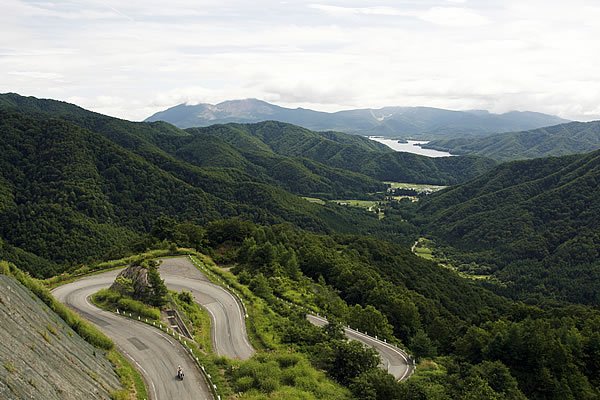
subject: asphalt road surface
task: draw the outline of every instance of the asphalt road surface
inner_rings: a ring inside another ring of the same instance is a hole
[[[241,306],[233,295],[223,288],[210,282],[191,262],[187,257],[163,258],[159,270],[161,275],[169,289],[179,291],[184,290],[191,291],[196,301],[207,309],[211,317],[213,348],[217,355],[246,360],[256,352],[248,341],[245,323],[245,315]]]
[[[402,381],[410,377],[414,369],[413,364],[409,357],[406,353],[394,346],[364,334],[348,328],[344,328],[345,335],[350,339],[356,340],[374,348],[379,353],[381,361],[380,367],[386,370],[398,380]],[[328,323],[326,319],[311,314],[307,314],[307,319],[313,324],[319,326],[323,326]]]
[[[85,318],[96,325],[113,340],[118,347],[132,360],[144,377],[147,383],[149,395],[153,400],[168,400],[173,399],[184,400],[213,399],[212,395],[203,377],[184,347],[172,338],[159,330],[143,323],[121,317],[115,314],[98,309],[89,302],[88,297],[102,288],[110,286],[120,271],[111,271],[106,273],[87,277],[77,281],[59,287],[53,290],[53,295],[61,302],[73,308]],[[178,365],[182,365],[185,375],[185,380],[181,381],[176,378],[176,370]]]

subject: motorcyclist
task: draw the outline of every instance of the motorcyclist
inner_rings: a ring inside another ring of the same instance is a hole
[[[183,379],[184,374],[181,366],[179,365],[178,364],[177,371],[177,376],[179,379]]]

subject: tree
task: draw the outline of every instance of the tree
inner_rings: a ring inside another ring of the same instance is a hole
[[[401,391],[400,386],[396,381],[393,376],[378,368],[375,368],[365,372],[353,379],[350,385],[350,389],[356,398],[363,400],[386,400],[401,399]]]
[[[509,369],[500,361],[485,361],[473,367],[471,374],[476,375],[484,379],[487,383],[494,391],[503,395],[506,399],[525,400],[526,398],[523,393],[519,390],[517,381],[511,374]]]
[[[417,360],[418,360],[424,357],[431,357],[436,355],[437,351],[431,340],[426,333],[422,330],[418,330],[412,338],[410,342],[410,347],[414,354]]]
[[[354,327],[371,335],[389,339],[393,338],[393,328],[389,323],[385,315],[371,305],[368,305],[364,308],[357,304],[353,307],[349,308],[348,319],[349,324]]]
[[[363,373],[377,367],[380,361],[379,356],[375,350],[365,346],[359,342],[353,341],[338,340],[332,343],[333,356],[328,369],[329,374],[335,378],[339,382],[344,385],[349,385],[352,380]]]
[[[184,290],[178,294],[179,301],[180,300],[188,304],[192,304],[194,300],[193,294],[189,291],[186,291]]]
[[[155,263],[151,263],[148,267],[148,281],[150,286],[149,291],[148,303],[154,306],[160,307],[166,304],[167,300],[166,298],[168,291],[165,284],[163,279],[161,278]]]

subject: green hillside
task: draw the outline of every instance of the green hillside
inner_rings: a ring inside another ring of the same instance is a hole
[[[533,292],[540,296],[595,305],[600,305],[600,253],[600,164],[600,150],[584,155],[539,159],[503,164],[490,172],[468,183],[439,192],[422,203],[419,210],[426,222],[428,230],[445,241],[470,254],[468,258],[491,266],[501,280],[508,282],[508,293],[525,299]]]
[[[309,306],[336,321],[387,339],[398,338],[421,360],[414,376],[400,384],[371,375],[353,379],[349,387],[357,399],[432,399],[595,399],[599,396],[597,379],[600,336],[597,331],[600,321],[598,312],[586,307],[536,307],[514,302],[496,294],[474,281],[464,279],[449,270],[411,254],[407,247],[362,236],[318,235],[298,230],[288,225],[259,226],[232,220],[212,223],[206,228],[210,245],[222,266],[232,267],[231,271],[284,318],[275,329],[285,345],[310,353],[314,362],[335,379],[340,379],[337,370],[347,368],[345,362],[332,366],[321,361],[331,353],[325,343],[305,320],[304,313],[296,313],[276,299],[280,297]],[[356,374],[364,370],[355,367]]]
[[[0,155],[0,247],[3,257],[40,276],[49,276],[79,262],[119,256],[144,243],[144,235],[152,229],[157,219],[163,215],[182,221],[202,224],[218,218],[235,216],[263,223],[290,222],[304,228],[322,232],[337,231],[383,235],[410,240],[404,235],[413,228],[392,215],[381,223],[376,216],[358,209],[312,204],[297,195],[331,198],[351,198],[382,190],[385,186],[376,179],[357,172],[342,169],[305,157],[278,154],[256,137],[242,132],[236,135],[229,127],[220,127],[233,139],[254,141],[253,151],[241,151],[217,136],[183,131],[165,123],[134,123],[93,113],[67,103],[8,94],[0,96],[0,141],[3,151]],[[322,138],[319,134],[287,125],[293,137],[300,130],[299,147],[307,135],[332,145],[351,148],[355,152],[369,149],[373,153],[391,154],[364,138],[349,138],[339,134],[331,134],[337,141]],[[276,125],[269,133],[273,142],[277,134]]]
[[[498,134],[477,138],[462,138],[433,140],[423,147],[452,152],[454,154],[473,154],[503,161],[507,160],[526,159],[551,156],[558,156],[590,152],[600,148],[600,121],[586,123],[574,122],[527,131]]]
[[[304,157],[331,167],[344,169],[372,177],[379,180],[450,185],[466,181],[487,171],[496,163],[492,160],[475,156],[458,157],[431,158],[408,153],[396,152],[381,144],[375,143],[367,138],[332,132],[314,132],[297,126],[274,121],[252,124],[238,124],[216,125],[204,128],[191,128],[186,131],[193,137],[201,134],[215,136],[230,144],[242,153],[269,152],[289,157]],[[181,142],[194,141],[191,137],[179,138]]]
[[[267,349],[270,343],[305,353],[314,366],[347,387],[356,399],[599,399],[600,318],[597,313],[599,272],[599,180],[600,153],[508,163],[493,167],[494,161],[477,157],[430,158],[393,152],[364,138],[332,132],[318,133],[284,123],[232,124],[181,130],[163,122],[135,123],[92,113],[67,103],[6,95],[0,98],[0,255],[37,276],[51,276],[78,266],[154,248],[190,247],[208,254],[225,269],[213,269],[263,301],[270,318],[249,319],[249,327]],[[375,368],[362,374],[349,366],[362,364],[362,355],[337,336],[335,326],[322,331],[306,322],[305,314],[277,300],[279,296],[408,348],[420,361],[414,376],[400,384]],[[327,202],[311,203],[300,196],[331,198],[342,195],[370,198],[383,197],[381,180],[459,185],[422,197],[416,205],[408,201],[393,202],[381,221],[376,214]],[[498,280],[467,280],[450,269],[417,257],[408,250],[421,233],[436,238],[448,254],[460,261],[489,267]],[[355,364],[336,359],[352,355]]]

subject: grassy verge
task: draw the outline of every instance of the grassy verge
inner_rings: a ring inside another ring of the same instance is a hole
[[[195,254],[192,258],[195,265],[214,282],[235,292],[242,300],[249,317],[246,321],[247,329],[251,343],[258,352],[251,359],[244,361],[219,358],[217,364],[226,378],[231,392],[238,393],[237,398],[250,400],[259,399],[347,399],[351,398],[349,391],[326,377],[325,373],[314,368],[308,360],[306,355],[295,351],[287,345],[281,343],[280,333],[281,325],[290,322],[274,311],[265,300],[254,295],[248,287],[239,283],[235,275],[217,266],[210,257],[202,254]]]
[[[147,389],[144,381],[141,375],[121,353],[113,349],[107,353],[108,360],[112,363],[123,387],[124,388],[111,394],[111,397],[115,400],[144,400],[148,399]]]
[[[140,301],[124,296],[117,292],[109,289],[102,289],[91,296],[91,301],[97,306],[102,309],[113,312],[117,309],[121,311],[131,313],[142,318],[148,319],[151,321],[160,321],[160,310],[157,308],[149,306]]]
[[[274,333],[277,328],[272,324],[275,319],[275,314],[268,306],[264,300],[254,295],[248,287],[239,283],[236,276],[232,273],[218,267],[210,257],[200,253],[197,253],[192,256],[192,260],[195,266],[201,270],[213,283],[220,285],[224,285],[240,299],[248,316],[246,319],[246,326],[250,342],[255,349],[260,350],[274,350],[277,346],[277,341]]]
[[[186,295],[176,294],[172,294],[172,298],[180,313],[180,314],[186,325],[190,330],[195,342],[198,344],[200,350],[201,350],[208,354],[213,352],[211,332],[211,324],[210,317],[207,311],[195,302],[193,301],[193,297],[190,298]]]

